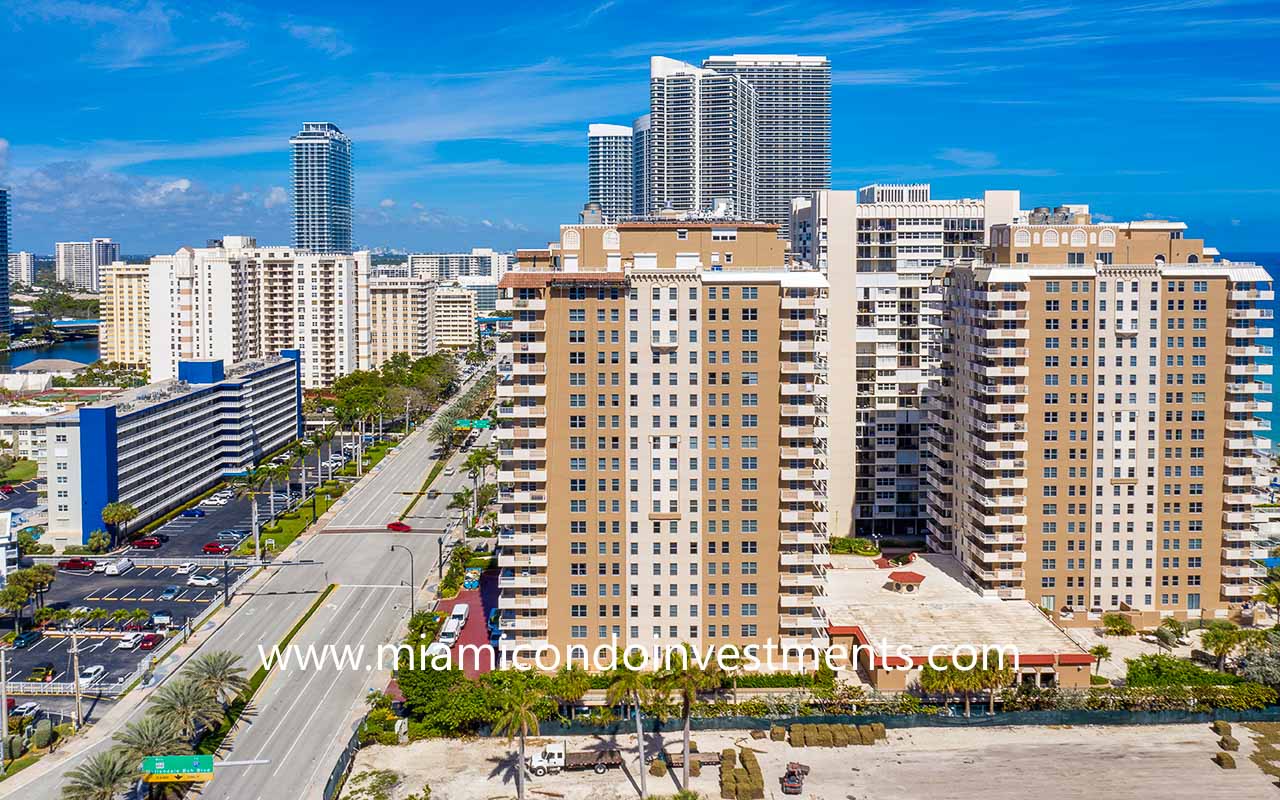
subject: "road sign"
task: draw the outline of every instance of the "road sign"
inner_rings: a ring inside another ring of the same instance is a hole
[[[195,756],[178,756],[148,757],[144,758],[140,770],[145,773],[144,778],[147,782],[187,782],[211,780],[213,776],[214,760],[212,755],[197,755]]]
[[[469,419],[456,419],[455,422],[455,429],[469,429],[473,426],[473,421]]]

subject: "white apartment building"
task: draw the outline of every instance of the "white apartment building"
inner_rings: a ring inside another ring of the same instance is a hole
[[[100,290],[100,271],[114,261],[120,260],[120,245],[109,238],[95,238],[87,242],[56,242],[56,279],[60,282],[71,284],[82,290],[95,292]]]
[[[494,251],[490,248],[474,248],[468,253],[429,253],[409,254],[407,261],[411,276],[439,281],[455,279],[462,276],[489,276],[499,279],[510,269],[511,254]]]
[[[757,193],[758,113],[756,91],[742,78],[701,68],[669,58],[654,56],[651,60],[649,130],[647,140],[647,214],[655,214],[665,209],[699,213],[722,207],[734,218],[751,220],[758,218]]]
[[[228,367],[218,360],[183,361],[174,379],[157,382],[48,419],[46,466],[49,490],[48,540],[57,545],[84,544],[94,530],[107,530],[100,513],[111,502],[131,503],[141,512],[134,525],[146,524],[217,484],[227,472],[241,471],[299,436],[303,427],[296,351],[276,358],[251,361]]]
[[[8,444],[7,452],[16,458],[33,460],[37,463],[40,475],[44,474],[47,441],[46,430],[49,419],[71,409],[71,406],[57,405],[16,404],[0,406],[0,438]]]
[[[831,405],[834,419],[855,421],[848,435],[831,439],[833,527],[842,535],[877,536],[924,535],[925,474],[921,452],[927,419],[923,410],[927,385],[942,365],[939,355],[940,288],[934,273],[948,260],[974,257],[993,224],[1011,221],[1018,214],[1018,191],[988,191],[981,199],[933,200],[928,184],[876,185],[854,191],[825,191],[793,201],[792,252],[795,259],[815,265],[829,276],[833,305],[854,312],[832,315]]]
[[[104,268],[101,275],[103,296],[100,301],[101,322],[99,332],[100,357],[104,362],[121,364],[135,368],[150,367],[151,335],[150,264],[128,264],[118,261]]]
[[[627,126],[595,123],[590,125],[588,131],[588,181],[587,202],[598,203],[607,221],[616,222],[632,214],[633,149],[632,128]]]
[[[8,280],[11,285],[17,283],[29,286],[35,282],[35,257],[32,253],[25,251],[20,251],[15,253],[8,253]]]
[[[433,313],[434,321],[432,352],[441,349],[465,349],[475,346],[477,335],[475,294],[457,284],[445,284],[438,286],[434,294]]]
[[[195,358],[220,358],[229,364],[296,348],[302,352],[302,380],[307,388],[328,387],[339,377],[370,365],[369,254],[320,254],[296,251],[285,246],[260,246],[250,237],[225,237],[220,248],[183,248],[174,255],[153,258],[147,273],[150,322],[149,364],[152,381],[173,378],[179,361]],[[106,306],[124,313],[131,307],[126,298],[108,297]],[[137,329],[137,319],[112,323],[119,330]]]
[[[370,367],[376,369],[397,353],[404,353],[415,359],[431,354],[434,335],[434,297],[436,286],[434,282],[420,278],[381,276],[369,279],[370,312]]]
[[[792,198],[811,196],[814,192],[830,188],[831,170],[830,159],[831,69],[829,60],[824,56],[758,54],[715,56],[704,59],[702,66],[719,74],[738,76],[754,89],[757,104],[756,125],[757,219],[779,225],[781,236],[787,236]]]

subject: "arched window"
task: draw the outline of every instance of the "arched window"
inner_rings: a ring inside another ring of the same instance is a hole
[[[563,239],[563,246],[565,250],[576,251],[581,248],[581,241],[579,231],[570,229],[565,232]]]
[[[1105,229],[1100,233],[1099,240],[1099,245],[1103,247],[1114,247],[1116,239],[1115,231],[1112,229]]]
[[[1020,229],[1015,232],[1014,241],[1016,247],[1029,247],[1031,244],[1031,236],[1030,232],[1024,229]]]
[[[1166,263],[1166,259],[1164,255],[1156,255],[1154,261],[1155,259],[1155,264],[1159,265],[1163,265]]]
[[[1194,254],[1190,254],[1187,259],[1187,263],[1199,263],[1199,257]]]
[[[1071,231],[1070,240],[1071,246],[1075,247],[1084,246],[1087,244],[1087,237],[1085,231],[1079,229]]]
[[[1057,247],[1059,244],[1059,233],[1054,229],[1045,230],[1043,237],[1043,244],[1047,247]]]
[[[620,248],[620,241],[618,232],[614,229],[610,228],[605,230],[603,236],[603,248],[607,250],[615,250]]]

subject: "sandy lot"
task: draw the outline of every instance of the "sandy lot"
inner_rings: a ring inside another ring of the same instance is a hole
[[[776,784],[787,761],[802,761],[813,768],[803,797],[812,800],[935,800],[945,798],[984,800],[1068,799],[1190,797],[1200,800],[1280,797],[1280,789],[1248,760],[1249,737],[1243,735],[1237,770],[1225,772],[1209,760],[1217,750],[1216,737],[1206,726],[1181,726],[1040,728],[1010,727],[963,731],[935,728],[889,731],[889,740],[870,747],[829,748],[793,748],[786,744],[746,738],[742,732],[694,732],[701,751],[719,750],[736,743],[755,748],[767,781],[766,798],[783,798]],[[360,752],[353,771],[392,769],[406,777],[391,796],[397,799],[429,783],[433,800],[503,800],[515,797],[513,758],[504,740],[485,739],[469,741],[432,740],[401,747],[372,747]],[[637,797],[634,736],[621,737],[617,744],[630,754],[626,771],[612,770],[602,776],[579,772],[530,779],[528,797],[573,800],[629,800]],[[719,797],[716,768],[707,768],[691,787],[711,798]],[[677,790],[677,775],[649,779],[650,793],[669,794]],[[603,741],[573,736],[568,741],[572,749],[608,746]],[[679,735],[665,734],[666,749],[679,750]]]

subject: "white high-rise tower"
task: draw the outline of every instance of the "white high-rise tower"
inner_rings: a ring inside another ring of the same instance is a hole
[[[598,203],[606,219],[613,223],[632,214],[632,164],[633,152],[631,127],[598,123],[589,125],[588,140],[588,202]]]
[[[334,124],[326,122],[307,122],[299,134],[290,139],[293,169],[294,248],[313,252],[342,254],[352,252],[352,216],[353,180],[350,139]]]

